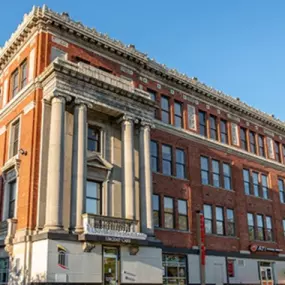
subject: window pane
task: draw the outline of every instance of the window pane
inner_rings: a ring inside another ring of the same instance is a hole
[[[187,202],[184,200],[178,200],[178,210],[179,214],[182,214],[187,215]]]
[[[228,221],[234,222],[234,211],[231,209],[227,209],[227,217]]]
[[[210,137],[213,139],[217,140],[217,130],[216,121],[216,117],[212,116],[210,116]]]
[[[100,185],[98,183],[91,181],[87,181],[86,186],[86,196],[90,198],[95,198],[100,199]]]
[[[88,199],[87,197],[86,202],[86,212],[92,214],[100,214],[99,211],[97,203],[97,200],[95,199]]]
[[[252,173],[253,185],[254,195],[258,197],[259,195],[259,186],[258,177],[258,173],[254,172]]]
[[[171,169],[171,162],[167,161],[163,161],[163,166],[162,164],[163,170],[163,174],[167,175],[171,175],[172,174]]]
[[[218,235],[224,235],[224,229],[223,222],[217,221],[216,224],[216,230]]]
[[[161,112],[162,120],[163,122],[169,124],[170,122],[170,117],[168,112],[164,111]]]
[[[174,225],[173,214],[169,213],[166,213],[164,214],[165,218],[165,228],[174,228]]]
[[[230,190],[232,188],[231,185],[231,169],[229,165],[230,164],[223,163],[223,167],[224,179],[224,188]]]
[[[176,162],[180,162],[179,163],[183,164],[185,163],[185,159],[184,150],[176,149]]]
[[[272,222],[271,217],[267,216],[266,217],[266,225],[267,229],[272,229]]]
[[[263,198],[268,199],[268,191],[267,176],[265,175],[263,175],[261,176],[262,180],[262,186]]]
[[[159,208],[159,196],[157,195],[153,195],[153,200],[152,198],[153,206],[153,210],[157,210],[158,212]]]
[[[247,150],[247,145],[246,130],[244,128],[240,128],[240,133],[241,145],[242,149]]]
[[[283,203],[285,202],[284,197],[284,183],[282,179],[278,179],[278,186],[280,194],[280,202]]]
[[[162,155],[163,161],[162,165],[163,169],[163,173],[167,175],[171,175],[172,173],[172,162],[171,147],[164,145],[162,145]]]
[[[181,179],[185,178],[185,169],[184,165],[178,164],[176,166],[176,176],[179,178],[183,178]]]
[[[259,145],[259,155],[263,156],[264,157],[265,157],[264,146],[264,137],[260,135],[259,135],[258,139]]]
[[[98,128],[92,127],[88,127],[88,150],[90,151],[94,151],[99,152],[100,150],[100,130]]]
[[[220,130],[221,134],[221,142],[224,143],[228,143],[227,127],[227,122],[223,120],[221,120],[220,124],[221,132]]]
[[[254,221],[253,214],[249,213],[247,214],[248,224],[250,226],[254,226]]]
[[[249,171],[244,169],[243,172],[243,177],[244,181],[249,182]]]
[[[161,108],[166,111],[169,111],[169,99],[167,97],[163,96],[161,98]]]
[[[219,207],[216,207],[216,219],[222,221],[223,221],[223,208]]]
[[[250,131],[249,135],[250,139],[250,150],[252,153],[256,153],[256,148],[255,137],[255,133],[251,131]]]
[[[171,148],[170,146],[162,145],[162,153],[163,159],[171,161],[172,157],[171,156]]]
[[[185,216],[179,215],[179,229],[182,230],[188,230],[187,220],[187,216]]]
[[[219,167],[219,161],[213,160],[212,159],[212,164],[213,180],[213,185],[216,187],[220,187],[220,182]]]
[[[200,135],[207,136],[206,125],[206,113],[202,111],[199,111],[199,121]]]
[[[151,165],[152,171],[157,172],[158,170],[158,144],[156,142],[152,141],[151,142]]]
[[[168,197],[164,197],[164,211],[172,213],[173,211],[173,199]]]
[[[263,227],[263,219],[262,215],[257,215],[257,226],[259,227]]]
[[[208,162],[208,158],[204,157],[201,156],[201,168],[204,170],[209,170]]]
[[[204,217],[208,219],[212,219],[212,207],[209,205],[204,205]]]

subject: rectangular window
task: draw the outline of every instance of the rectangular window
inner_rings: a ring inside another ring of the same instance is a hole
[[[158,145],[155,141],[151,141],[151,167],[153,172],[158,172],[158,165],[159,161],[158,156]]]
[[[170,112],[169,99],[167,97],[163,96],[161,96],[161,116],[162,122],[169,124],[170,124]]]
[[[283,234],[285,238],[285,219],[283,219]]]
[[[15,218],[15,207],[17,184],[15,179],[14,181],[10,182],[9,185],[9,197],[8,214],[8,218]]]
[[[55,60],[57,57],[61,58],[65,58],[66,56],[66,52],[55,47],[52,47],[51,50],[51,62]]]
[[[215,160],[212,160],[212,174],[213,186],[218,187],[220,187],[220,176],[219,161]]]
[[[188,222],[187,205],[187,201],[183,200],[178,200],[178,215],[179,229],[182,230],[188,230]]]
[[[224,221],[223,208],[221,207],[216,207],[216,233],[219,235],[224,235]]]
[[[11,138],[10,153],[10,157],[12,157],[18,154],[19,148],[19,132],[20,120],[18,119],[12,124],[11,133]]]
[[[254,153],[254,154],[258,153],[256,152],[256,148],[255,133],[251,131],[249,132],[250,144],[250,152]]]
[[[227,125],[227,121],[223,120],[221,120],[220,123],[220,132],[221,142],[227,144],[228,142],[228,134]]]
[[[24,88],[27,84],[27,60],[26,60],[21,64],[20,68],[21,80],[20,89]]]
[[[9,258],[0,258],[0,284],[8,284],[9,278]]]
[[[211,234],[212,232],[212,222],[213,224],[212,215],[212,207],[209,205],[204,205],[204,213],[205,227],[205,231],[207,234]]]
[[[247,215],[248,226],[249,238],[251,241],[255,239],[254,221],[254,217],[253,214],[249,213]]]
[[[259,148],[259,155],[265,157],[265,153],[264,142],[264,137],[261,135],[258,136]]]
[[[249,149],[247,147],[247,142],[246,129],[241,127],[240,130],[240,134],[241,148],[245,150]]]
[[[272,218],[270,216],[266,216],[266,223],[267,239],[269,241],[273,241],[273,233],[272,222]]]
[[[266,175],[262,174],[261,177],[262,191],[263,197],[264,199],[268,199],[268,180]]]
[[[231,209],[227,209],[226,213],[227,215],[227,235],[231,236],[235,236],[235,224],[234,211]]]
[[[174,220],[173,199],[168,197],[164,197],[164,227],[167,228],[174,228]]]
[[[179,178],[185,178],[185,155],[184,150],[178,149],[176,149],[176,176]]]
[[[153,200],[153,221],[154,227],[160,227],[160,200],[159,195],[155,195],[154,193],[153,197],[152,202]]]
[[[202,157],[200,157],[201,171],[201,178],[202,184],[207,185],[209,185],[209,161],[207,157],[200,156]]]
[[[175,255],[163,254],[162,257],[162,265],[164,269],[163,276],[163,284],[173,284],[186,285],[187,283],[187,263],[186,261],[187,257],[182,255]]]
[[[246,195],[250,195],[250,177],[249,170],[243,169],[243,174],[244,186],[244,190]]]
[[[92,126],[88,126],[88,150],[91,151],[100,152],[100,130],[97,128]]]
[[[207,137],[207,130],[206,117],[206,113],[202,111],[199,111],[199,123],[200,135]]]
[[[162,170],[163,174],[168,175],[172,175],[172,150],[170,146],[166,145],[162,145]]]
[[[278,142],[274,141],[275,149],[275,157],[276,161],[281,162],[280,151],[279,147],[280,149],[280,144]]]
[[[223,173],[224,185],[223,185],[225,189],[229,190],[232,189],[231,184],[231,168],[229,164],[225,163],[223,163]]]
[[[183,119],[182,104],[178,102],[174,102],[174,122],[176,127],[183,128]]]
[[[261,215],[257,215],[257,236],[258,240],[264,240],[264,231],[263,216]]]
[[[13,73],[11,77],[11,81],[12,97],[13,98],[15,97],[19,90],[19,72],[18,67]]]
[[[98,215],[101,215],[101,185],[100,183],[88,180],[86,184],[86,213]]]
[[[217,126],[216,117],[212,115],[210,115],[210,138],[216,140],[218,139],[217,134]]]
[[[258,173],[256,172],[252,172],[252,178],[253,186],[253,190],[254,196],[259,197],[259,184]]]
[[[285,198],[284,187],[284,183],[283,179],[278,179],[278,186],[279,190],[280,200],[281,203],[285,203]]]

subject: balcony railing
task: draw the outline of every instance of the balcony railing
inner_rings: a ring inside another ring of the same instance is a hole
[[[138,221],[134,220],[113,217],[103,216],[91,214],[84,214],[83,219],[84,233],[93,235],[106,236],[122,238],[145,240],[148,237],[144,234],[136,231]]]

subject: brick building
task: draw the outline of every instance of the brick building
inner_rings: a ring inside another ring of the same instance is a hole
[[[285,226],[285,123],[201,83],[195,78],[189,78],[150,59],[131,45],[127,46],[79,23],[72,20],[67,13],[58,14],[45,7],[34,7],[0,51],[0,174],[1,214],[0,282],[73,282],[100,284],[200,284],[200,262],[198,212],[203,213],[205,222],[206,284],[285,284],[285,242],[284,238]]]

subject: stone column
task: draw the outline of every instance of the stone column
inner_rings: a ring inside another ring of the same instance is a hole
[[[73,146],[72,169],[72,182],[71,205],[71,230],[75,230],[77,232],[82,232],[83,230],[82,215],[85,211],[86,182],[87,168],[86,164],[87,156],[87,107],[85,103],[75,100],[74,119]]]
[[[152,197],[153,193],[152,186],[152,179],[151,162],[150,155],[151,151],[150,146],[150,123],[142,122],[140,127],[139,146],[139,155],[140,183],[140,195],[141,231],[151,236],[154,234],[153,222],[152,203]]]
[[[50,133],[49,145],[48,168],[47,188],[46,207],[46,215],[45,230],[61,230],[63,227],[63,197],[64,175],[64,165],[65,121],[65,106],[66,98],[61,96],[57,96],[51,98],[51,110]]]
[[[124,217],[128,219],[135,219],[134,186],[134,138],[133,136],[134,122],[132,118],[125,116],[122,119],[122,158],[123,188],[123,197],[124,197],[123,201]]]

